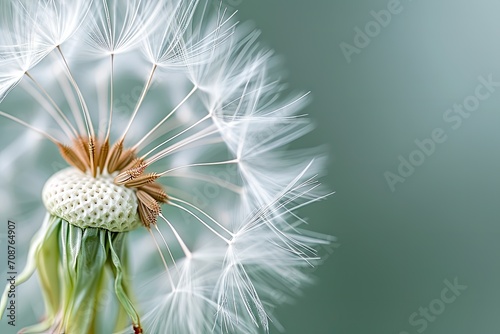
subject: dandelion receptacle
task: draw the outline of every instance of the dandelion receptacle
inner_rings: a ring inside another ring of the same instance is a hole
[[[308,94],[292,91],[283,80],[278,58],[268,49],[259,44],[259,32],[247,24],[238,23],[235,13],[217,1],[182,0],[10,0],[0,3],[0,131],[15,129],[19,138],[36,138],[43,150],[30,141],[19,143],[0,141],[0,152],[9,148],[19,151],[4,163],[13,177],[0,180],[1,187],[7,187],[25,172],[45,184],[28,188],[36,207],[44,207],[45,217],[37,210],[19,216],[19,223],[30,227],[33,236],[27,248],[25,269],[16,277],[15,284],[20,290],[28,280],[38,280],[45,309],[34,312],[40,322],[20,330],[24,333],[149,333],[153,334],[230,333],[256,334],[269,332],[269,326],[283,327],[273,315],[275,306],[292,301],[312,279],[306,269],[318,262],[317,248],[330,242],[332,238],[305,229],[306,220],[298,215],[301,208],[330,195],[318,181],[324,170],[325,158],[320,148],[290,149],[291,144],[313,129],[307,117],[299,112],[309,100]],[[35,162],[16,169],[17,159],[32,157]],[[0,310],[4,312],[8,302],[9,285],[2,296]]]

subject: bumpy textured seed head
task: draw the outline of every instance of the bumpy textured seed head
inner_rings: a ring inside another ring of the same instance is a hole
[[[43,190],[43,201],[48,212],[63,219],[72,224],[84,228],[90,227],[106,229],[115,232],[123,232],[132,230],[142,225],[137,212],[137,198],[134,191],[123,186],[119,186],[113,183],[113,176],[101,175],[95,178],[82,172],[75,168],[67,168],[53,175],[46,183]]]

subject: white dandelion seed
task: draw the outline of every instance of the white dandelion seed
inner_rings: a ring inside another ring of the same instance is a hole
[[[18,197],[43,205],[48,213],[40,226],[27,225],[37,231],[31,242],[24,271],[17,278],[17,286],[37,272],[46,307],[42,322],[22,331],[26,333],[77,333],[130,332],[131,325],[135,333],[267,333],[271,325],[283,329],[273,314],[275,306],[292,300],[311,279],[304,269],[318,263],[317,247],[330,241],[328,237],[303,230],[306,221],[297,214],[300,208],[329,196],[316,180],[322,173],[325,158],[321,149],[287,150],[288,145],[313,129],[305,115],[299,113],[307,102],[308,94],[291,93],[279,76],[277,57],[258,44],[259,33],[236,23],[235,14],[220,5],[216,11],[208,0],[166,0],[155,2],[139,0],[11,0],[3,3],[0,14],[0,125],[7,136],[20,129],[27,132],[2,148],[2,173],[14,181],[0,180],[9,189],[17,185],[10,201],[22,211],[28,206],[14,203]],[[44,178],[43,190],[16,179]],[[34,149],[33,135],[46,139],[51,146]],[[4,312],[9,296],[4,292],[0,307]],[[63,158],[46,165],[43,156]],[[41,216],[35,205],[30,220]],[[34,191],[42,191],[42,198],[35,199]],[[115,298],[104,298],[110,290]]]

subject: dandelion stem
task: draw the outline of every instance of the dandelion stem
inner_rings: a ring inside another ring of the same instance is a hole
[[[158,174],[160,177],[164,176],[167,174],[180,169],[185,168],[201,166],[212,166],[230,164],[238,163],[239,161],[238,159],[234,159],[232,160],[222,161],[218,162],[198,163],[186,165],[181,166],[173,168],[169,170],[162,172]]]
[[[79,109],[78,103],[75,98],[74,93],[68,79],[68,75],[55,75],[56,79],[58,82],[66,100],[68,104],[74,119],[77,124],[77,127],[80,134],[84,134],[86,131],[84,121]],[[57,55],[52,55],[58,60],[59,60]]]
[[[114,54],[112,54],[111,57],[111,63],[110,84],[110,109],[109,113],[108,126],[105,139],[108,142],[110,134],[113,116],[113,110],[114,90]]]
[[[173,140],[178,137],[183,135],[183,134],[207,120],[210,116],[211,115],[207,115],[192,125],[187,128],[183,130],[177,134],[164,141],[160,144],[144,155],[144,159],[145,158],[154,151],[161,147],[167,143]]]
[[[55,144],[58,145],[61,143],[56,139],[47,133],[40,129],[36,128],[22,120],[7,113],[0,111],[0,116],[2,116],[22,125],[38,133]]]
[[[137,114],[148,91],[151,86],[152,80],[157,67],[155,63],[152,68],[147,81],[144,87],[140,97],[136,105],[135,109],[127,126],[121,138],[122,142],[125,138]]]
[[[150,131],[132,148],[137,149],[138,149],[139,146],[152,134],[166,121],[195,93],[198,88],[197,84],[193,88],[179,104],[166,116]]]
[[[151,229],[149,228],[147,228],[147,229],[151,236],[156,246],[162,261],[166,269],[166,270],[172,289],[175,289],[175,285],[171,276],[170,273],[169,269],[163,254],[160,247],[157,242],[155,237]]]
[[[169,247],[167,242],[162,233],[156,224],[154,224],[155,228],[160,236],[167,249],[167,250],[176,270],[178,271],[177,265],[175,260]]]
[[[78,137],[78,133],[64,113],[63,113],[61,109],[46,90],[40,85],[28,71],[26,71],[25,74],[35,85],[43,95],[47,98],[51,105],[55,108],[59,115],[55,115],[47,110],[65,132],[71,140],[72,138]],[[73,135],[68,135],[68,128],[72,134]]]
[[[199,217],[191,211],[180,205],[178,205],[174,203],[170,203],[171,205],[180,209],[186,212],[191,215],[201,223],[213,233],[222,240],[228,244],[230,243],[230,241],[219,233],[213,228],[204,221]]]
[[[218,132],[216,129],[215,131],[211,131],[204,134],[199,133],[185,139],[159,152],[149,159],[148,164],[150,164],[160,159],[175,150],[194,141],[198,140],[207,136]],[[185,129],[179,133],[166,140],[151,150],[142,157],[144,159],[153,152],[162,146],[193,128],[210,117],[209,114],[191,126]]]
[[[87,129],[88,138],[95,137],[91,116],[80,89],[74,78],[66,59],[62,51],[60,46],[57,46],[57,49],[62,59],[67,74],[69,79],[75,90],[79,99],[84,115],[85,124]]]
[[[180,245],[186,257],[189,259],[192,257],[192,254],[180,236],[176,230],[170,222],[160,213],[160,215],[159,216],[167,223],[174,234]]]
[[[233,192],[236,194],[240,195],[244,192],[242,187],[221,179],[214,176],[199,173],[195,173],[191,172],[189,174],[176,172],[172,173],[163,177],[165,177],[188,178],[192,180],[199,180],[215,184],[223,188]]]
[[[186,205],[195,209],[201,213],[220,228],[230,235],[232,237],[234,237],[234,234],[213,218],[201,209],[194,205],[188,202],[178,198],[174,197],[170,197],[170,201],[178,202]],[[206,226],[225,240],[227,241],[227,239],[223,237],[212,229],[207,223],[203,221],[197,216],[187,209],[180,205],[170,202],[169,204],[180,208],[190,213],[199,220]]]

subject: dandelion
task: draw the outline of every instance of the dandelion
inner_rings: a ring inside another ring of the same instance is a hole
[[[42,191],[35,202],[44,205],[46,215],[30,244],[25,270],[17,276],[16,285],[26,282],[36,271],[46,307],[41,323],[21,330],[25,333],[102,333],[115,332],[154,333],[266,333],[271,325],[282,328],[272,314],[275,306],[290,301],[310,278],[304,269],[318,262],[317,247],[330,241],[328,237],[302,229],[306,222],[296,211],[328,196],[316,179],[322,173],[324,158],[319,149],[290,150],[286,147],[312,129],[308,119],[297,112],[307,103],[308,94],[293,94],[281,80],[275,55],[258,43],[258,32],[236,22],[234,13],[210,1],[74,0],[9,0],[0,6],[0,114],[4,131],[24,131],[0,153],[4,175],[19,189],[26,182],[31,197]],[[66,167],[53,163],[48,170],[36,152],[58,153]],[[35,190],[29,179],[44,176],[44,188]],[[0,311],[4,312],[8,300],[7,287],[1,299]],[[48,140],[51,148],[45,146],[37,138]],[[30,216],[42,218],[38,210]],[[15,175],[29,175],[21,181]]]

